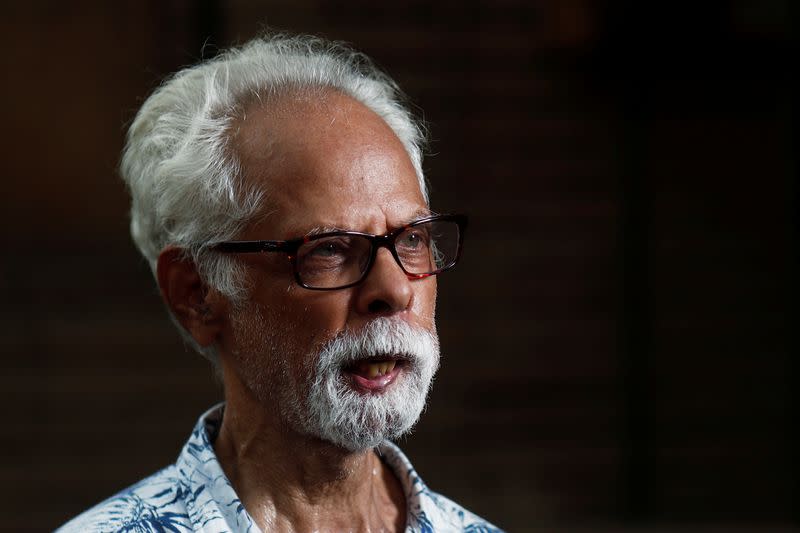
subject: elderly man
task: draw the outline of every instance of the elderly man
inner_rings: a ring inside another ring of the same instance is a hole
[[[203,414],[177,462],[65,524],[65,531],[494,531],[495,527],[427,488],[401,451],[389,441],[409,431],[421,413],[440,356],[435,326],[436,275],[456,265],[467,221],[460,215],[435,215],[429,208],[421,164],[421,129],[400,102],[398,87],[361,55],[344,46],[309,37],[274,36],[257,40],[172,76],[146,100],[129,130],[120,170],[132,193],[132,236],[151,265],[167,309],[188,342],[220,368],[226,402]]]

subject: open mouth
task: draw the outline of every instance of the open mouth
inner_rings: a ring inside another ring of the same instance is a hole
[[[408,363],[406,359],[395,355],[390,356],[378,356],[360,360],[343,368],[344,372],[350,379],[352,385],[357,391],[375,393],[381,392],[393,382]]]

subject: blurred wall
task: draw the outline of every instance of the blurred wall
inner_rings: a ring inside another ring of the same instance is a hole
[[[439,325],[444,357],[427,412],[413,435],[402,444],[430,486],[511,531],[564,527],[740,525],[759,531],[798,523],[791,504],[798,477],[796,442],[790,437],[796,405],[795,322],[797,290],[796,83],[788,66],[795,41],[789,1],[674,3],[658,7],[632,2],[555,1],[449,2],[217,1],[57,2],[41,1],[2,8],[3,176],[0,277],[3,405],[0,527],[13,531],[46,530],[174,460],[198,415],[222,396],[210,367],[182,345],[163,311],[148,269],[129,241],[126,215],[128,198],[115,172],[126,124],[163,75],[271,26],[353,42],[396,78],[431,126],[432,152],[426,161],[434,208],[472,216],[463,263],[440,281]]]

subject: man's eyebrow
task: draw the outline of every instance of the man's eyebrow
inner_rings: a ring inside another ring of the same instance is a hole
[[[345,231],[356,231],[351,228],[345,228],[340,226],[330,225],[324,226],[317,226],[303,233],[303,237],[310,237],[316,235],[327,233]],[[397,227],[401,227],[412,223],[423,218],[439,214],[427,208],[421,208],[417,210],[410,216],[404,219]]]
[[[308,231],[302,235],[306,237],[309,237],[320,234],[333,232],[346,231],[353,231],[349,229],[336,226],[317,226]]]
[[[435,212],[426,207],[425,208],[421,208],[415,211],[413,215],[404,221],[404,222],[401,226],[409,224],[426,217],[435,216],[439,214]]]

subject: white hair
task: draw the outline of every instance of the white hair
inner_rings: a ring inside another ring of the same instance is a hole
[[[169,78],[147,98],[129,128],[119,170],[132,195],[131,232],[134,241],[155,274],[158,256],[166,246],[178,246],[194,261],[203,280],[235,303],[241,301],[245,293],[241,272],[230,257],[209,250],[209,245],[219,241],[231,240],[258,211],[266,191],[245,188],[238,159],[231,145],[231,127],[249,102],[263,100],[293,92],[328,88],[346,94],[378,114],[392,129],[404,146],[416,171],[423,197],[429,199],[422,169],[422,149],[425,139],[423,127],[403,104],[404,98],[396,83],[379,69],[364,55],[345,45],[310,36],[291,36],[279,34],[258,38],[197,65],[183,69]],[[179,328],[189,343],[214,361],[214,353],[200,348],[183,329]]]

